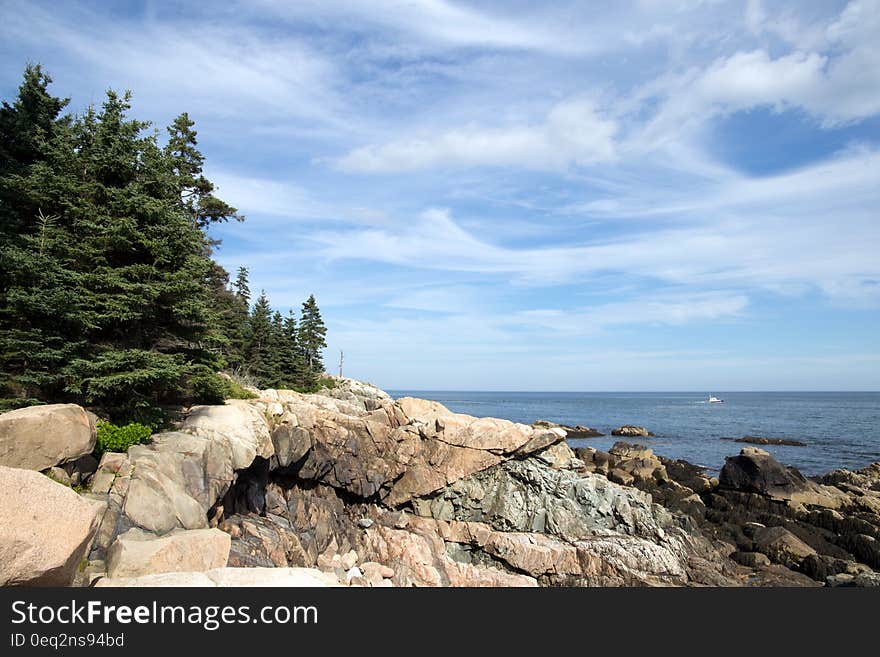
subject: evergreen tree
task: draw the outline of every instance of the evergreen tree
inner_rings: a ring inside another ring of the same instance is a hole
[[[283,338],[280,352],[279,365],[282,375],[284,388],[293,388],[304,385],[303,378],[304,369],[301,353],[298,346],[297,337],[297,322],[294,314],[291,309],[283,322]]]
[[[195,367],[214,369],[221,363],[211,345],[223,342],[217,318],[224,311],[214,292],[226,282],[209,256],[211,247],[201,227],[211,215],[202,213],[207,185],[200,173],[201,157],[197,152],[160,148],[155,134],[144,134],[149,124],[127,118],[131,96],[110,91],[100,110],[91,108],[80,117],[58,116],[66,102],[47,93],[49,78],[36,67],[27,68],[17,101],[0,107],[0,271],[0,394],[9,406],[41,401],[71,401],[98,406],[117,418],[154,420],[161,404],[176,403]],[[190,209],[182,200],[183,178],[196,176],[198,192]],[[195,162],[197,166],[183,167],[183,160]]]
[[[303,305],[301,322],[272,311],[264,291],[251,310],[247,268],[241,267],[232,286],[226,271],[211,259],[212,244],[204,229],[213,222],[241,218],[234,208],[216,197],[214,185],[203,175],[204,158],[198,149],[193,121],[182,113],[168,130],[169,142],[162,147],[148,123],[129,118],[130,95],[108,91],[101,108],[90,107],[80,116],[61,115],[68,101],[49,94],[50,78],[37,66],[27,67],[16,100],[0,105],[0,406],[11,407],[33,403],[69,401],[96,407],[118,421],[158,422],[163,406],[203,400],[216,403],[226,392],[215,371],[223,367],[246,367],[263,386],[311,385],[323,366],[321,357],[326,331],[313,296]]]
[[[327,330],[325,326],[313,294],[303,303],[298,332],[298,343],[300,348],[305,369],[304,373],[305,385],[313,384],[317,374],[324,372],[324,367],[322,357],[322,349],[327,346],[325,338]]]
[[[272,375],[272,311],[264,289],[253,306],[249,322],[249,339],[246,351],[247,370],[257,378],[258,383],[263,387]]]
[[[197,132],[193,129],[194,123],[186,113],[181,113],[168,129],[169,140],[165,150],[171,161],[176,175],[177,189],[182,207],[199,227],[204,227],[214,222],[227,221],[231,218],[241,221],[245,218],[238,214],[237,209],[214,196],[215,186],[202,174],[204,158],[197,148]]]
[[[249,271],[246,267],[240,266],[237,273],[236,279],[233,285],[236,295],[244,302],[247,307],[250,303],[249,274]]]
[[[279,311],[275,311],[272,316],[272,320],[270,336],[270,354],[269,371],[267,375],[267,382],[269,387],[278,388],[283,387],[287,379],[287,374],[283,368],[283,358],[285,338],[284,334],[283,317]]]

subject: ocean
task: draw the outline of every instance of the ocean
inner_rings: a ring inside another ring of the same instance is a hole
[[[747,435],[792,439],[807,443],[806,447],[780,446],[758,446],[773,454],[780,462],[797,467],[806,475],[822,474],[837,468],[858,469],[880,459],[880,392],[712,392],[715,396],[725,400],[724,404],[709,404],[706,393],[669,392],[636,393],[404,391],[388,391],[394,398],[412,396],[438,401],[453,411],[478,416],[490,416],[528,424],[541,419],[569,425],[583,424],[607,435],[599,438],[569,440],[570,446],[591,446],[607,451],[618,439],[610,435],[611,430],[624,424],[640,425],[655,433],[655,437],[637,440],[654,449],[655,454],[671,458],[680,458],[708,468],[713,472],[720,470],[726,456],[737,454],[746,445],[723,440],[724,436],[738,438]]]

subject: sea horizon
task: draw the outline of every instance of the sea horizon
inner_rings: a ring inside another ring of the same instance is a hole
[[[607,451],[618,440],[647,444],[659,455],[674,459],[683,459],[713,471],[719,470],[727,457],[735,455],[747,444],[732,442],[747,435],[804,442],[806,446],[760,445],[783,463],[797,467],[806,475],[819,475],[838,468],[860,469],[880,459],[880,392],[863,390],[755,391],[732,390],[694,391],[550,391],[437,390],[389,389],[391,397],[417,396],[440,402],[453,411],[479,417],[494,417],[525,424],[546,420],[569,426],[584,425],[598,430],[604,436],[587,439],[569,439],[573,447],[588,446]],[[610,431],[625,424],[643,426],[656,435],[629,439],[612,436]],[[725,400],[720,404],[707,402],[710,394]]]

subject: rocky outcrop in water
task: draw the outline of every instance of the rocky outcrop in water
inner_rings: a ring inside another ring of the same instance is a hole
[[[561,424],[545,420],[539,420],[533,423],[532,427],[544,429],[557,428],[564,430],[568,439],[582,439],[587,438],[600,437],[604,435],[596,429],[582,425],[577,425],[573,426]]]
[[[783,446],[794,446],[803,447],[808,445],[801,441],[779,438],[771,438],[760,436],[754,436],[748,435],[740,438],[722,438],[722,440],[726,440],[734,442],[770,446],[768,445]]]
[[[611,431],[612,436],[628,437],[650,437],[654,435],[652,432],[648,431],[645,427],[633,425],[624,425]]]

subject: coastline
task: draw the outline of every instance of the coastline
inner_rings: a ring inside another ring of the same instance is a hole
[[[628,436],[608,451],[569,448],[565,429],[457,414],[434,401],[411,398],[394,400],[381,390],[355,380],[336,378],[334,387],[315,394],[254,389],[254,399],[189,409],[177,430],[154,435],[149,443],[130,447],[126,453],[105,453],[81,494],[31,470],[3,467],[0,473],[23,498],[1,525],[15,538],[53,545],[58,556],[37,557],[39,550],[25,551],[26,559],[3,564],[4,584],[108,586],[177,585],[289,585],[283,582],[308,581],[316,585],[381,586],[868,586],[880,584],[880,463],[861,472],[838,471],[810,480],[757,447],[745,446],[715,478],[685,461],[663,458]],[[36,504],[37,522],[21,511],[47,495],[66,497],[68,532],[53,533],[60,507]],[[19,431],[16,445],[29,438]]]

